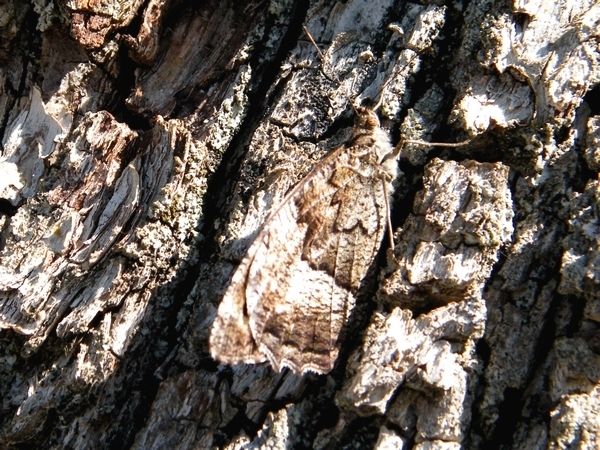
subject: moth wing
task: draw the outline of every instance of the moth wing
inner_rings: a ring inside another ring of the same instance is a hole
[[[297,372],[312,371],[324,374],[333,368],[339,349],[341,334],[355,303],[355,296],[380,245],[385,229],[387,209],[382,179],[375,172],[380,171],[371,158],[361,158],[347,148],[342,147],[328,155],[288,194],[278,209],[270,215],[236,271],[220,305],[210,338],[210,346],[213,357],[227,363],[255,363],[268,359],[276,371],[286,366]],[[367,156],[371,150],[365,146],[364,152]]]
[[[212,326],[209,341],[210,351],[213,358],[227,364],[248,363],[248,364],[259,363],[266,361],[265,355],[260,353],[250,330],[249,318],[246,311],[245,287],[249,269],[252,261],[246,256],[234,273],[230,284],[219,306],[217,314]]]

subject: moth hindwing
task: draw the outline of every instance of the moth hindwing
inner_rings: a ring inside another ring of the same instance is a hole
[[[347,321],[355,305],[356,295],[379,248],[386,228],[388,211],[388,197],[397,166],[389,139],[380,127],[376,114],[367,108],[357,108],[357,117],[352,139],[326,156],[288,193],[278,208],[269,215],[233,276],[218,310],[210,335],[210,352],[215,359],[228,364],[269,362],[276,371],[286,367],[298,373],[309,371],[325,374],[332,369],[337,358]]]

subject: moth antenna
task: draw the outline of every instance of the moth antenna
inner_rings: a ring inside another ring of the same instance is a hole
[[[305,33],[309,40],[316,50],[322,63],[322,67],[324,68],[326,62],[325,60],[325,56],[318,46],[314,38],[306,26],[303,25],[303,29]],[[375,112],[379,109],[383,101],[383,93],[392,80],[388,78],[383,85],[379,91],[378,100],[376,104],[370,109]],[[334,82],[341,86],[341,82],[334,73],[334,79],[323,70],[324,75],[329,79]],[[346,97],[355,113],[358,112],[354,103],[352,99],[346,96]]]
[[[307,27],[303,25],[303,29],[308,38],[311,43],[315,48],[321,60],[322,64],[324,64],[325,60],[324,55],[318,46],[315,40],[310,32]]]
[[[391,82],[391,78],[388,78],[384,83],[379,92],[379,98],[377,102],[373,107],[373,111],[377,111],[379,109],[383,102],[383,94],[386,88],[389,84]]]
[[[391,220],[391,216],[390,211],[391,211],[390,204],[390,196],[389,189],[386,182],[382,180],[386,212],[386,223],[388,231],[388,236],[390,248],[393,253],[395,246],[393,232],[393,228]]]
[[[305,33],[309,40],[316,50],[318,54],[321,61],[322,71],[326,78],[336,83],[339,88],[342,84],[336,74],[333,75],[333,77],[326,73],[324,69],[326,63],[325,56],[318,46],[314,38],[308,29],[304,24],[303,29]],[[358,113],[353,101],[351,98],[344,94],[344,95],[355,113]]]
[[[421,140],[414,140],[412,139],[402,140],[395,146],[394,150],[384,157],[382,162],[390,159],[394,159],[398,158],[403,147],[408,144],[412,145],[416,145],[428,147],[435,147],[456,148],[468,145],[474,140],[470,138],[465,140],[457,142],[452,143],[434,142],[429,142]]]
[[[455,148],[464,146],[470,144],[472,141],[472,139],[468,139],[458,142],[450,143],[434,142],[430,142],[419,140],[414,140],[410,139],[408,140],[404,140],[401,144],[408,144],[424,146],[438,147]]]
[[[392,75],[391,73],[390,75],[386,80],[382,86],[379,91],[379,98],[377,102],[374,106],[372,111],[376,111],[379,109],[383,102],[383,94],[388,86],[390,85],[393,80]],[[418,56],[414,55],[409,62],[411,62]]]

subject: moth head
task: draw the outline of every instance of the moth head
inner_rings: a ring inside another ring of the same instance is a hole
[[[369,108],[359,106],[354,108],[356,112],[355,127],[368,130],[373,130],[380,127],[380,122],[378,117],[375,111]]]

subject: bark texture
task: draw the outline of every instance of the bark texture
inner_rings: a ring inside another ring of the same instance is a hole
[[[378,0],[318,1],[48,0],[2,1],[0,10],[0,448],[225,448],[596,449],[600,444],[600,7],[596,0],[436,2]],[[352,105],[379,101],[378,117],[395,145],[406,139],[449,142],[471,139],[467,145],[451,149],[403,145],[391,211],[394,247],[385,241],[357,300],[356,313],[333,371],[323,375],[273,371],[268,364],[220,365],[209,356],[208,337],[220,302],[233,274],[269,213],[311,168],[352,135]],[[301,27],[308,27],[324,55],[320,57]]]

